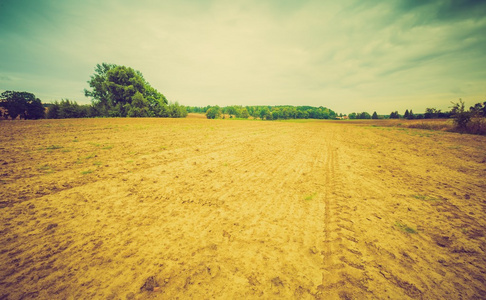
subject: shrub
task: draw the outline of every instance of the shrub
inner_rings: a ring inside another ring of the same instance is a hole
[[[461,133],[466,133],[486,135],[486,121],[483,115],[482,116],[483,109],[482,105],[478,103],[478,104],[472,107],[468,110],[465,109],[465,103],[460,98],[458,103],[451,103],[453,104],[451,112],[455,127],[455,130]]]

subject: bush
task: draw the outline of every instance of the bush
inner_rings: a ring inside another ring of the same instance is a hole
[[[465,109],[465,103],[460,98],[458,103],[451,103],[453,104],[451,112],[455,127],[455,130],[461,133],[465,133],[486,135],[486,122],[485,118],[482,113],[483,109],[482,105],[479,103],[472,107],[468,110]]]
[[[21,119],[39,119],[45,117],[45,112],[44,108],[40,99],[36,98],[34,94],[28,92],[6,91],[0,94],[0,105],[5,111],[4,115],[11,118],[13,120],[20,116]]]
[[[220,118],[222,113],[221,112],[221,108],[218,106],[217,106],[209,108],[206,112],[206,117],[209,119],[215,119]]]

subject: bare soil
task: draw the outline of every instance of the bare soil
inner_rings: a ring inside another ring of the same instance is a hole
[[[188,119],[107,119],[0,121],[0,299],[136,299],[179,298],[208,299],[288,298],[307,299],[486,299],[486,137],[414,129],[374,126],[379,123],[281,122]]]

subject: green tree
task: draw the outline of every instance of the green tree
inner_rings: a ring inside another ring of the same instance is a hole
[[[81,114],[79,106],[75,101],[71,101],[68,99],[62,99],[60,103],[59,104],[59,113],[58,111],[59,118],[80,118],[85,117],[85,116]]]
[[[59,119],[59,104],[56,100],[53,104],[48,107],[47,116],[48,119]]]
[[[221,117],[222,112],[220,107],[219,106],[215,106],[210,108],[206,111],[206,117],[209,119],[216,119]]]
[[[149,117],[150,115],[149,108],[149,104],[148,100],[145,99],[141,93],[137,91],[131,98],[131,99],[130,103],[125,104],[125,110],[127,110],[127,116],[130,117]]]
[[[378,119],[378,114],[377,116],[376,110],[372,115],[372,119]]]
[[[95,73],[88,82],[91,90],[85,89],[85,96],[92,98],[93,105],[98,113],[104,116],[120,117],[131,116],[170,116],[166,107],[168,103],[167,99],[147,82],[144,78],[141,72],[135,70],[129,67],[112,64],[103,63],[97,65],[95,69]]]
[[[20,118],[29,119],[37,119],[45,117],[45,111],[40,99],[36,98],[34,94],[28,92],[6,91],[1,94],[0,106],[6,110],[6,115],[13,120],[20,116]]]
[[[250,116],[248,111],[247,108],[242,108],[240,114],[241,118],[243,118],[248,119],[249,117]]]
[[[459,102],[456,103],[452,102],[453,106],[451,112],[456,129],[462,133],[467,132],[469,123],[471,122],[471,118],[473,117],[473,113],[470,111],[465,110],[465,104],[462,99],[459,99]]]
[[[233,114],[236,118],[236,116],[238,112],[236,107],[234,106],[229,106],[225,108],[225,113],[227,113],[231,118]]]
[[[361,112],[357,118],[362,119],[371,119],[371,115],[369,113],[365,112]]]
[[[263,107],[260,111],[259,115],[262,120],[267,119],[267,120],[272,118],[272,116],[269,109],[267,108],[269,107]]]
[[[27,101],[27,107],[26,105],[27,115],[27,119],[38,119],[45,118],[45,109],[40,99],[39,99],[34,96],[31,101]]]
[[[187,116],[187,111],[185,107],[178,104],[180,103],[176,102],[174,103],[169,105],[168,108],[169,112],[169,116],[172,118],[182,118]]]

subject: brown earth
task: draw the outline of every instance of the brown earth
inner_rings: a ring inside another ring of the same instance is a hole
[[[281,122],[190,119],[105,119],[10,121],[0,121],[0,299],[109,299],[204,298],[235,299],[251,298],[346,299],[486,299],[486,137],[412,129],[369,126],[375,123]]]

